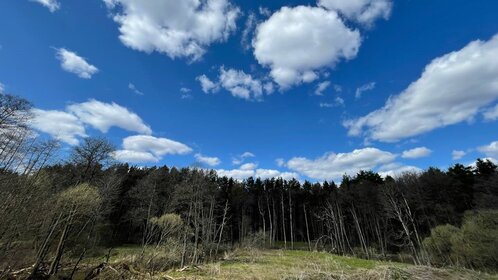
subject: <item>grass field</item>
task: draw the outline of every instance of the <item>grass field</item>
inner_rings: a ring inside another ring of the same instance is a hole
[[[174,269],[164,272],[157,272],[152,276],[147,273],[140,274],[129,272],[120,275],[119,269],[108,270],[101,275],[100,279],[112,279],[118,277],[122,279],[182,279],[186,280],[195,279],[315,279],[434,279],[498,279],[498,275],[493,275],[469,270],[448,268],[442,269],[391,262],[365,260],[356,258],[339,256],[323,252],[311,252],[299,250],[247,250],[239,249],[230,253],[226,253],[223,260],[195,267],[189,267],[182,270]],[[130,249],[119,249],[111,260],[111,265],[118,267],[123,258],[133,250]]]
[[[145,270],[138,260],[142,250],[141,246],[125,246],[113,249],[109,259],[109,263],[92,279],[137,279],[198,280],[217,279],[225,280],[240,279],[289,279],[310,279],[322,280],[329,279],[358,280],[362,279],[371,280],[405,279],[464,280],[471,279],[498,280],[498,274],[491,274],[458,268],[437,268],[425,266],[417,266],[405,263],[362,259],[351,257],[340,256],[324,252],[312,252],[305,250],[259,249],[237,249],[225,253],[221,260],[197,266],[191,266],[181,269],[171,269],[164,271],[163,269]],[[109,251],[104,249],[94,252],[94,256],[88,256],[80,265],[74,276],[75,280],[82,280],[105,259],[101,257]],[[164,259],[172,258],[170,254],[161,259],[159,254],[155,261],[158,267],[168,267]],[[68,261],[60,275],[68,275],[74,265],[74,261]],[[15,277],[6,279],[25,279],[27,274],[20,274]],[[148,252],[155,252],[150,248]]]
[[[373,261],[333,255],[328,253],[318,252],[273,250],[253,251],[237,251],[231,256],[227,256],[226,260],[182,272],[170,271],[168,275],[178,279],[498,279],[497,275],[490,275],[462,269],[438,269],[391,262]]]

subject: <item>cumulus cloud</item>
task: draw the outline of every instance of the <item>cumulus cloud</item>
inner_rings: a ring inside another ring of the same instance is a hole
[[[357,88],[355,94],[355,98],[357,99],[361,98],[362,94],[367,91],[373,90],[375,88],[376,84],[375,82],[372,82],[367,84],[360,86],[362,87]]]
[[[239,168],[239,169],[244,170],[252,170],[256,169],[258,165],[255,163],[244,163],[246,164],[242,164]]]
[[[494,141],[488,145],[479,147],[478,150],[483,153],[487,156],[493,158],[498,158],[498,141]]]
[[[402,158],[411,159],[415,159],[429,156],[432,152],[431,150],[425,147],[418,147],[416,148],[404,151],[402,154]]]
[[[66,71],[75,74],[79,77],[85,79],[91,79],[92,75],[96,74],[99,71],[97,67],[88,63],[85,58],[81,57],[76,53],[68,50],[64,48],[56,49],[56,57],[61,63],[61,68]]]
[[[163,156],[168,155],[181,155],[190,153],[193,149],[182,143],[165,138],[160,138],[148,135],[136,135],[134,136],[126,137],[123,141],[122,146],[122,150],[119,150],[114,153],[114,158],[120,161],[133,163],[148,162],[156,162],[162,159]]]
[[[60,9],[60,3],[56,0],[32,0],[30,1],[36,2],[44,6],[49,9],[52,13]]]
[[[232,96],[247,100],[261,100],[264,93],[271,94],[273,91],[273,85],[270,83],[263,84],[261,80],[254,78],[250,74],[246,74],[244,71],[232,69],[226,69],[222,66],[219,70],[218,82],[214,82],[204,75],[197,77],[197,79],[200,83],[203,91],[206,93],[214,93],[221,87],[231,93]]]
[[[194,155],[194,156],[197,162],[208,165],[209,166],[216,166],[220,164],[221,162],[221,160],[217,157],[211,157],[205,156],[199,153],[198,153]]]
[[[388,19],[391,13],[392,7],[392,0],[319,0],[318,4],[324,8],[337,11],[347,18],[368,26],[370,26],[376,19],[381,18]]]
[[[454,160],[458,160],[462,158],[466,155],[466,152],[465,151],[457,150],[453,150],[452,153],[452,159]]]
[[[258,25],[253,41],[254,55],[259,63],[271,69],[270,75],[281,88],[287,88],[293,85],[311,82],[317,79],[322,68],[333,67],[341,60],[348,60],[356,57],[361,43],[361,37],[359,31],[348,28],[335,11],[328,11],[320,7],[299,6],[295,7],[283,7],[262,23]]]
[[[73,104],[67,107],[68,111],[76,116],[83,122],[90,125],[104,133],[105,133],[112,127],[118,127],[129,131],[146,134],[151,134],[152,132],[151,128],[143,122],[143,121],[138,115],[115,103],[105,103],[92,99],[82,103]]]
[[[113,20],[119,24],[120,38],[121,42],[132,49],[149,53],[154,52],[164,53],[172,59],[185,57],[194,60],[200,59],[212,43],[226,41],[229,36],[236,28],[236,20],[240,12],[238,8],[233,6],[228,0],[150,0],[146,1],[140,0],[104,0],[108,8],[115,13]]]
[[[219,90],[219,86],[218,84],[212,81],[205,75],[201,75],[196,78],[200,83],[201,85],[202,91],[207,94],[210,93],[215,92]]]
[[[69,113],[63,111],[49,110],[33,109],[32,112],[34,116],[31,122],[31,126],[37,130],[48,134],[54,138],[71,145],[75,145],[79,144],[78,137],[87,137],[84,125],[77,117]]]
[[[231,177],[237,180],[242,180],[246,179],[250,177],[265,179],[272,178],[281,178],[285,180],[290,180],[294,178],[298,179],[299,175],[294,172],[283,172],[278,170],[268,169],[256,169],[257,165],[253,164],[246,164],[241,166],[237,169],[233,169],[229,170],[221,169],[216,170],[217,174],[221,176]]]
[[[286,165],[290,169],[314,179],[323,180],[332,180],[341,178],[345,174],[353,175],[362,170],[371,170],[386,164],[391,163],[396,159],[396,155],[389,152],[383,151],[376,148],[366,148],[355,150],[349,153],[328,153],[321,157],[314,159],[310,159],[302,157],[296,157],[289,160]]]
[[[473,119],[480,109],[488,105],[498,98],[498,44],[498,35],[487,41],[473,41],[461,50],[450,53],[435,59],[427,66],[418,80],[414,82],[400,94],[389,99],[383,107],[363,117],[353,120],[348,120],[344,124],[349,130],[349,135],[354,136],[364,135],[368,138],[386,142],[394,142],[404,138],[415,136],[442,127]]]
[[[498,119],[498,105],[495,106],[495,107],[487,109],[483,114],[485,119],[488,120],[493,121]]]
[[[314,93],[316,94],[314,95],[319,95],[319,96],[323,95],[323,93],[331,84],[331,82],[329,81],[325,81],[323,82],[322,82],[317,85]]]

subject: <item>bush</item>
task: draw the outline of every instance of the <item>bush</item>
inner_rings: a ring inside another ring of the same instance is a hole
[[[452,245],[451,241],[453,237],[459,232],[459,228],[452,225],[442,225],[435,228],[431,230],[431,235],[423,241],[424,248],[426,249],[431,259],[431,262],[438,265],[449,265],[454,263],[451,259],[452,249]]]
[[[498,267],[498,211],[494,210],[481,210],[481,211],[466,212],[461,229],[450,225],[439,226],[431,230],[431,236],[425,239],[423,243],[433,263],[439,265],[456,264],[470,268],[496,270]]]
[[[464,218],[464,222],[459,232],[452,237],[451,241],[453,250],[452,255],[458,262],[463,264],[468,267],[475,268],[483,268],[498,269],[498,211],[494,210],[486,210],[477,212],[467,213]]]

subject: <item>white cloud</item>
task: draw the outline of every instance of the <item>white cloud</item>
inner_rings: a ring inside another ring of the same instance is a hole
[[[0,84],[0,94],[6,93],[5,92],[5,85],[1,83]]]
[[[129,131],[146,134],[151,134],[152,132],[151,128],[143,122],[141,118],[136,114],[121,106],[115,103],[105,103],[92,99],[86,102],[74,104],[67,107],[67,110],[78,117],[83,122],[90,125],[104,133],[105,133],[113,126],[121,128]]]
[[[381,169],[378,173],[384,178],[388,176],[395,178],[404,174],[405,173],[419,173],[423,170],[419,168],[414,166],[401,166],[395,163],[391,170],[390,168]]]
[[[149,152],[145,152],[126,150],[118,150],[114,152],[113,153],[113,157],[117,160],[121,162],[139,163],[152,162],[157,162],[161,159]]]
[[[259,13],[260,15],[268,17],[271,16],[272,13],[271,10],[265,7],[261,7],[261,5],[258,10],[259,10]]]
[[[70,145],[75,145],[79,144],[78,137],[87,137],[85,130],[84,124],[75,116],[66,112],[53,110],[49,110],[47,111],[39,109],[33,109],[32,112],[34,116],[31,122],[31,126],[37,130],[46,133],[55,138]]]
[[[251,47],[250,41],[250,37],[254,31],[257,21],[256,15],[254,13],[250,13],[247,18],[246,21],[244,29],[242,32],[242,36],[241,41],[242,46],[246,51],[250,49]]]
[[[360,86],[362,87],[357,88],[355,94],[355,98],[357,99],[361,98],[362,94],[367,91],[373,90],[375,88],[376,84],[375,82],[372,82],[367,84]]]
[[[333,67],[341,60],[351,59],[356,56],[361,43],[361,37],[359,31],[349,29],[335,11],[328,11],[322,8],[306,6],[283,7],[264,22],[258,25],[253,43],[255,57],[260,64],[271,68],[270,75],[281,88],[285,88],[305,82],[310,82],[318,78],[318,71],[327,67]]]
[[[498,103],[495,107],[491,108],[490,108],[483,113],[485,119],[488,120],[493,121],[498,119]]]
[[[180,91],[183,93],[187,93],[191,92],[191,89],[189,88],[184,87],[180,88]]]
[[[285,180],[290,180],[294,178],[299,178],[299,174],[292,172],[283,172],[278,170],[268,169],[256,169],[256,164],[247,164],[240,167],[241,168],[229,170],[221,169],[216,170],[217,174],[221,176],[231,177],[237,180],[242,180],[246,179],[250,177],[265,179],[272,178],[281,178]]]
[[[329,81],[325,81],[318,84],[315,90],[315,95],[319,95],[319,96],[323,95],[323,93],[331,84],[331,82]]]
[[[56,0],[30,0],[36,2],[48,8],[52,13],[60,9],[60,3]]]
[[[396,158],[396,155],[391,153],[374,148],[364,148],[355,150],[349,153],[341,153],[337,154],[333,153],[328,153],[323,156],[316,159],[309,159],[302,157],[297,157],[293,158],[287,162],[287,167],[290,169],[314,179],[325,180],[329,180],[340,179],[345,174],[354,175],[361,170],[371,170],[385,164],[393,162]]]
[[[381,18],[388,19],[391,13],[392,7],[392,0],[318,0],[318,4],[321,6],[331,10],[336,10],[347,18],[368,26],[372,24],[377,18]]]
[[[156,162],[166,155],[181,155],[190,153],[193,149],[182,143],[165,138],[159,138],[148,135],[137,135],[135,136],[131,136],[124,139],[123,138],[122,149],[115,152],[114,157],[118,160],[126,162]]]
[[[219,85],[218,85],[212,81],[205,75],[200,75],[202,76],[199,76],[195,79],[198,80],[200,82],[203,92],[207,94],[213,92],[215,92],[219,90]]]
[[[264,84],[261,80],[254,78],[250,74],[246,74],[244,71],[232,69],[226,69],[222,66],[219,70],[218,82],[214,82],[204,75],[197,77],[197,79],[200,83],[203,91],[206,93],[214,93],[221,87],[230,92],[232,96],[248,100],[261,100],[264,92],[270,95],[273,91],[273,86],[270,82]]]
[[[487,158],[481,158],[482,161],[489,161],[495,164],[498,164],[498,160],[494,158],[490,157],[485,157]],[[467,166],[475,168],[477,167],[477,160],[472,162],[471,162],[466,165]]]
[[[277,165],[277,166],[282,167],[286,166],[285,165],[285,160],[281,158],[276,159],[275,161]]]
[[[174,0],[103,0],[109,9],[115,11],[114,21],[119,24],[120,39],[123,44],[133,49],[149,53],[156,51],[167,55],[172,58],[185,57],[195,60],[200,59],[212,43],[226,41],[229,36],[236,28],[236,20],[240,11],[226,0],[184,0],[180,1]],[[122,8],[117,10],[118,6]]]
[[[144,95],[144,93],[142,91],[138,90],[134,84],[130,83],[129,82],[128,88],[136,94],[139,95]]]
[[[345,104],[345,103],[344,99],[340,97],[336,97],[333,103],[326,102],[322,102],[318,105],[322,108],[330,108],[344,106]]]
[[[232,159],[232,163],[235,165],[239,165],[243,163],[247,158],[252,158],[256,156],[253,153],[249,152],[244,152],[244,153]]]
[[[356,136],[363,134],[372,139],[387,142],[391,142],[428,132],[434,129],[473,119],[480,109],[488,105],[498,98],[498,35],[487,41],[476,41],[472,42],[462,49],[448,54],[433,60],[425,69],[421,77],[400,94],[389,99],[383,107],[359,119],[346,121],[344,125],[349,129],[349,135]]]
[[[256,169],[258,165],[255,163],[244,163],[246,164],[242,164],[239,168],[239,169],[244,170],[252,170]]]
[[[431,150],[425,147],[418,147],[416,148],[404,151],[402,154],[402,158],[411,159],[415,159],[429,156],[432,152]]]
[[[56,49],[56,57],[61,63],[62,69],[68,72],[75,74],[79,77],[85,79],[91,79],[92,75],[96,74],[99,71],[97,67],[88,63],[85,58],[81,57],[76,53],[68,50],[64,48]]]
[[[465,151],[457,150],[453,150],[452,153],[452,159],[454,160],[458,160],[462,158],[466,155],[466,152]]]
[[[255,79],[250,75],[243,72],[243,71],[231,69],[225,70],[225,68],[221,66],[219,79],[221,86],[231,93],[235,97],[237,97],[248,100],[260,100],[263,94],[263,87],[261,81]]]
[[[498,158],[498,141],[494,141],[488,145],[479,147],[478,150],[483,153],[487,156],[493,158]]]
[[[221,160],[217,157],[211,157],[205,156],[199,153],[198,153],[194,155],[195,159],[200,163],[205,164],[211,166],[216,166],[220,164],[221,162]]]

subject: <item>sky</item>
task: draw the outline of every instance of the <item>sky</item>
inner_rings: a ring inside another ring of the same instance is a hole
[[[360,170],[373,170],[383,175],[392,175],[434,167],[445,169],[456,163],[471,164],[477,158],[498,159],[498,2],[493,0],[470,1],[464,0],[318,0],[314,1],[282,0],[263,1],[221,0],[102,0],[80,1],[52,0],[0,1],[0,92],[21,96],[34,103],[32,127],[43,137],[59,139],[63,145],[62,151],[67,151],[89,136],[107,137],[116,147],[115,160],[138,166],[164,165],[182,167],[192,166],[217,170],[218,174],[243,179],[249,176],[295,178],[314,181],[332,180],[340,181],[343,174],[353,175]]]

